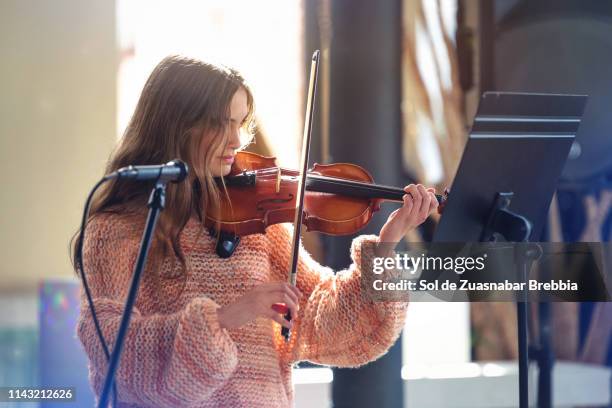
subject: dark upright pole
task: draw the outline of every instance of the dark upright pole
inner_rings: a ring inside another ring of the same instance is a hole
[[[479,47],[480,93],[487,91],[492,91],[496,89],[494,71],[494,61],[495,21],[495,2],[491,0],[480,0],[479,15]]]
[[[401,169],[401,114],[400,110],[401,94],[401,0],[374,2],[367,0],[331,0],[330,97],[329,133],[331,162],[349,162],[361,165],[370,171],[376,181],[385,184],[402,186],[410,183]],[[384,357],[360,369],[335,369],[332,387],[333,407],[361,407],[394,408],[403,405],[403,382],[401,378],[402,354],[399,340]],[[326,263],[337,270],[347,267],[350,263],[349,248],[353,237],[325,237]],[[386,205],[373,219],[364,233],[377,233],[395,205]]]
[[[524,299],[517,302],[517,325],[518,347],[519,384],[519,408],[529,408],[528,380],[528,366],[529,362],[528,349],[527,314],[527,300],[528,293],[526,288],[523,292]],[[520,266],[521,270],[521,275],[520,282],[526,283],[528,275],[528,265],[526,260],[525,263]]]
[[[552,348],[551,329],[551,320],[552,310],[550,301],[539,302],[539,333],[538,362],[539,367],[537,404],[538,408],[552,408],[552,371],[554,363],[554,354]]]

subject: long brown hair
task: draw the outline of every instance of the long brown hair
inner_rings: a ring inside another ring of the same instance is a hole
[[[229,107],[234,94],[241,88],[247,92],[248,115],[242,126],[246,134],[252,134],[254,105],[252,93],[242,76],[231,68],[209,64],[196,59],[179,56],[169,56],[162,60],[155,68],[147,80],[130,122],[122,138],[110,158],[104,173],[108,174],[131,164],[143,165],[165,163],[176,158],[185,161],[189,167],[188,179],[181,183],[168,185],[165,210],[160,214],[153,247],[159,249],[156,254],[164,257],[173,253],[184,265],[184,257],[179,244],[179,236],[192,214],[196,214],[200,219],[219,202],[220,192],[210,171],[215,150],[221,145],[228,143]],[[92,201],[89,221],[101,212],[133,213],[145,208],[153,184],[113,180],[103,186]],[[73,238],[72,253],[73,265],[77,269],[76,250],[80,242]]]

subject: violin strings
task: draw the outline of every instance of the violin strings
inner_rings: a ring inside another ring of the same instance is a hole
[[[344,187],[357,187],[368,193],[376,194],[377,193],[389,193],[394,195],[398,195],[397,199],[400,200],[405,193],[406,192],[402,189],[394,187],[358,181],[319,175],[310,175],[306,178],[313,180],[332,185]],[[263,180],[274,179],[277,177],[278,171],[275,167],[271,169],[265,169],[255,170],[256,176]],[[283,169],[284,172],[296,173],[292,176],[297,176],[298,172],[294,170]]]
[[[399,195],[398,200],[405,194],[404,190],[399,188],[382,185],[373,184],[365,182],[325,176],[315,175],[308,175],[308,179],[314,180],[333,185],[347,187],[357,187],[368,193],[390,193],[395,195]],[[275,169],[263,169],[255,171],[258,177],[263,180],[274,179],[277,177],[278,171]],[[287,170],[288,171],[295,172],[297,177],[297,171]]]
[[[401,200],[401,196],[405,193],[402,191],[388,190],[374,186],[364,185],[363,184],[325,179],[318,180],[316,181],[321,181],[325,184],[332,185],[339,187],[349,187],[353,189],[357,188],[359,190],[365,193],[373,198],[388,198],[386,197],[380,197],[389,194],[393,195],[389,199]]]

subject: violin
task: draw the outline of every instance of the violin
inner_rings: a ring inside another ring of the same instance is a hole
[[[268,226],[279,223],[292,222],[295,218],[297,189],[300,175],[299,171],[278,167],[274,157],[266,157],[251,152],[239,151],[236,156],[230,174],[216,180],[222,192],[226,189],[227,195],[222,193],[220,205],[206,216],[205,224],[208,228],[239,236],[263,233]],[[315,164],[306,175],[304,202],[302,223],[308,231],[316,231],[332,235],[346,235],[355,233],[365,227],[384,201],[403,202],[402,198],[406,193],[403,188],[393,187],[376,184],[368,171],[357,165],[348,163],[322,164]],[[448,196],[448,191],[443,195],[435,194],[439,204],[438,211],[440,214]]]

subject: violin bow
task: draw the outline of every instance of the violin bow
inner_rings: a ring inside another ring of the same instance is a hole
[[[302,145],[300,170],[301,172],[298,183],[296,202],[296,208],[294,222],[294,230],[292,242],[292,260],[289,272],[288,280],[291,285],[296,285],[297,275],[297,269],[300,245],[301,230],[303,214],[304,195],[308,165],[309,154],[313,120],[320,54],[320,50],[315,50],[312,57],[306,108]],[[290,338],[290,330],[283,326],[281,332],[287,342]],[[285,315],[285,320],[290,321],[292,317],[289,309]]]

